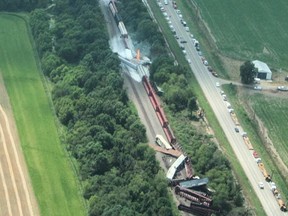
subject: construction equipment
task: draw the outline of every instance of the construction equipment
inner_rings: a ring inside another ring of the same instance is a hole
[[[259,165],[258,166],[264,177],[267,182],[271,182],[272,178],[271,180],[271,177],[267,172],[263,163],[261,162],[257,164]]]
[[[240,125],[238,119],[236,115],[233,111],[232,109],[230,113],[232,119],[236,126],[237,124],[237,126]],[[223,97],[224,97],[224,96],[223,95]],[[225,97],[226,97],[226,96],[225,95]]]
[[[283,200],[281,199],[277,199],[277,201],[281,211],[286,212],[287,210],[287,208]]]
[[[246,132],[244,132],[243,131],[242,136],[244,140],[244,142],[247,146],[249,150],[253,150],[253,147],[248,137]]]

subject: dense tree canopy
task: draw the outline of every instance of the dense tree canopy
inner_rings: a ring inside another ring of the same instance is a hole
[[[35,8],[40,7],[48,7],[48,3],[51,1],[45,0],[0,0],[0,10],[4,11],[21,11],[25,10],[26,11],[30,11]]]
[[[245,62],[244,63],[244,64],[240,66],[240,72],[241,82],[244,84],[252,84],[254,82],[254,78],[255,78],[257,74],[257,70],[254,65],[251,61],[247,61]]]
[[[109,47],[105,22],[97,1],[81,0],[67,1],[69,2],[59,0],[53,11],[55,22],[55,28],[49,28],[50,18],[44,10],[37,9],[31,13],[31,22],[32,32],[40,55],[43,72],[48,76],[53,86],[52,97],[58,119],[66,127],[66,136],[67,148],[77,160],[80,178],[84,186],[84,198],[88,200],[89,206],[89,215],[129,215],[173,215],[171,203],[168,194],[164,176],[159,173],[159,165],[155,158],[155,152],[142,143],[146,142],[145,129],[137,115],[130,106],[127,95],[123,87],[123,79],[120,74],[120,63],[116,54],[112,53]]]
[[[85,0],[58,0],[52,11],[55,22],[54,28],[49,28],[49,22],[50,18],[45,10],[36,10],[31,13],[31,25],[33,34],[41,60],[42,70],[51,81],[53,86],[52,96],[56,113],[61,123],[65,125],[67,148],[78,162],[80,178],[84,186],[84,198],[88,200],[89,206],[89,215],[148,215],[174,215],[167,191],[167,184],[163,177],[153,151],[143,144],[146,140],[144,127],[129,104],[127,95],[123,88],[123,80],[120,74],[119,61],[116,54],[112,53],[109,47],[105,22],[97,1]],[[214,202],[213,206],[221,209],[221,215],[236,215],[241,212],[243,201],[240,191],[240,187],[234,182],[231,172],[229,163],[208,136],[198,132],[192,125],[186,114],[197,109],[196,97],[189,86],[187,69],[180,66],[174,66],[173,61],[167,54],[163,37],[150,17],[141,1],[137,0],[122,0],[117,6],[129,30],[137,33],[135,37],[139,42],[144,41],[151,44],[150,54],[154,61],[151,67],[151,78],[164,89],[163,100],[167,106],[174,129],[177,137],[191,158],[193,167],[198,175],[209,177],[210,181],[209,186],[217,192],[213,196]]]

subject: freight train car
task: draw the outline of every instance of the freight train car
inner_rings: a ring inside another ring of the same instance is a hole
[[[117,12],[117,10],[115,5],[111,0],[108,5],[111,12],[113,16],[114,18],[115,16],[115,15]]]
[[[121,34],[121,37],[127,38],[128,37],[128,33],[125,26],[123,22],[121,22],[123,21],[119,22],[118,27]]]
[[[116,6],[113,1],[110,1],[108,5],[109,8],[113,16],[116,23],[121,34],[121,37],[126,38],[128,38],[128,33],[124,24],[120,15],[119,16],[118,11],[116,7]]]

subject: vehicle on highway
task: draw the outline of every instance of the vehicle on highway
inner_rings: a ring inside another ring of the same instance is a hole
[[[208,66],[208,61],[206,60],[204,60],[203,63],[205,66]]]
[[[279,86],[278,85],[277,90],[282,91],[288,91],[288,87],[284,86]]]
[[[262,87],[260,86],[254,86],[254,90],[262,90]]]
[[[235,132],[239,133],[239,128],[235,127]]]
[[[187,60],[189,64],[191,64],[191,60],[189,59]]]
[[[196,46],[196,50],[199,51],[200,51],[200,46]]]
[[[181,14],[181,11],[180,10],[176,10],[177,15],[178,14]]]
[[[178,39],[179,39],[179,36],[175,35],[175,38]]]
[[[218,74],[214,71],[212,71],[212,75],[216,77],[218,77]]]
[[[207,68],[209,72],[212,72],[213,70],[211,66],[208,66]]]
[[[182,52],[186,55],[187,54],[186,50],[182,50]]]
[[[164,0],[164,4],[167,5],[168,5],[168,0]]]
[[[258,185],[260,189],[264,189],[264,183],[263,182],[259,182]]]
[[[189,37],[194,38],[194,35],[192,34],[189,35],[191,36]]]
[[[181,40],[180,43],[187,43],[187,41],[185,40]]]
[[[220,87],[220,83],[218,82],[216,82],[216,87]]]
[[[163,12],[166,10],[164,9],[166,8],[162,7],[159,9]]]

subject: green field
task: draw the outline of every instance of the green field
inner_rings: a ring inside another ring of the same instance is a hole
[[[288,114],[288,95],[286,99],[269,96],[265,96],[261,94],[255,95],[250,95],[249,100],[252,104],[254,110],[257,115],[263,122],[265,126],[269,131],[269,136],[272,140],[276,149],[280,155],[287,167],[288,165],[288,157],[287,159],[288,151],[288,142],[287,144],[288,136],[287,130]]]
[[[287,49],[288,51],[288,24],[287,20],[288,2],[287,0],[278,0],[274,1],[266,0],[256,1],[244,0],[240,1],[234,0],[223,0],[219,1],[213,0],[194,0],[197,4],[201,15],[206,22],[207,22],[212,33],[216,39],[216,43],[220,51],[231,57],[246,59],[257,59],[266,61],[272,65],[275,69],[284,68],[288,68],[287,62],[288,56]]]
[[[54,114],[52,110],[50,101],[43,84],[41,74],[38,69],[25,20],[17,16],[5,14],[0,14],[0,70],[4,79],[5,85],[9,95],[15,118],[22,147],[31,178],[33,187],[40,207],[41,215],[46,216],[59,215],[64,216],[73,215],[78,216],[86,214],[84,202],[81,197],[80,187],[68,155],[61,144],[57,130]]]

